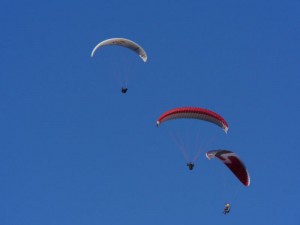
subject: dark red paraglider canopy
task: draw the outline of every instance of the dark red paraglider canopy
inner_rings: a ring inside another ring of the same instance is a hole
[[[217,157],[218,158],[225,164],[245,186],[249,186],[250,184],[250,176],[244,164],[236,154],[231,151],[225,150],[213,150],[207,152],[206,155],[207,158],[210,159]]]

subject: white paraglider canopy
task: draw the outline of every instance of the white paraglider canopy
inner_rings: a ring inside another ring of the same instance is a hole
[[[96,51],[100,48],[104,46],[111,45],[117,45],[125,47],[133,51],[139,55],[141,59],[145,62],[147,61],[147,54],[143,48],[141,46],[134,42],[128,39],[122,38],[110,38],[112,39],[108,39],[101,42],[95,46],[91,54],[91,57],[93,57]]]

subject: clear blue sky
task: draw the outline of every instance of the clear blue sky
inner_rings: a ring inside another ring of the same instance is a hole
[[[231,0],[179,1],[122,1],[118,0],[102,1],[20,1],[3,0],[0,9],[0,26],[1,30],[0,47],[0,114],[0,225],[162,225],[202,224],[261,225],[300,224],[299,207],[300,185],[299,120],[300,104],[300,1],[259,0],[249,1]],[[226,119],[230,127],[227,136],[218,128],[200,121],[195,123],[171,121],[156,129],[156,121],[160,114],[169,109],[182,106],[196,106],[210,109],[217,112]],[[218,160],[208,161],[204,155],[204,151],[218,148],[229,149],[236,152],[244,161],[251,175],[251,185],[247,188],[243,187]],[[91,49],[99,42],[110,37],[123,37],[131,39],[142,45],[149,55],[146,64],[129,51],[120,51],[124,58],[119,67],[111,62],[119,50],[106,48],[94,58],[90,58]],[[194,171],[187,170],[183,156],[171,136],[182,127],[188,131],[197,132],[199,145],[205,148],[197,161]],[[115,72],[130,76],[128,93],[123,96],[114,77]],[[221,135],[206,147],[202,137],[215,132]],[[226,200],[232,202],[232,212],[226,216],[221,213]]]

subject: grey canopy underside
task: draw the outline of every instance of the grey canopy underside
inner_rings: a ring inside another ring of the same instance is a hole
[[[145,62],[147,61],[147,54],[143,48],[141,46],[134,42],[128,39],[122,38],[110,38],[112,39],[108,39],[101,42],[95,46],[91,54],[91,57],[93,57],[96,51],[100,48],[104,46],[111,45],[117,45],[125,47],[133,51],[137,54],[138,54],[141,59]]]

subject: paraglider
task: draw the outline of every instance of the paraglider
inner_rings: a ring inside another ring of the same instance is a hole
[[[223,117],[222,117],[218,114],[210,110],[202,108],[194,107],[179,107],[181,108],[176,108],[169,110],[164,113],[158,118],[156,123],[157,127],[161,124],[167,121],[175,119],[192,119],[206,121],[214,124],[222,128],[225,133],[227,133],[229,128],[227,123]],[[199,156],[200,154],[199,155],[200,150],[198,150],[198,154],[196,154],[192,160],[189,158],[188,153],[184,145],[179,145],[180,149],[183,153],[185,157],[187,164],[186,164],[189,169],[189,170],[193,170],[194,166],[194,163]]]
[[[189,170],[193,170],[194,166],[194,163],[190,162],[188,164],[187,162],[187,167],[188,165]]]
[[[122,87],[121,90],[121,92],[125,94],[127,92],[128,88],[126,87]]]
[[[132,51],[140,57],[143,61],[144,62],[146,62],[148,57],[146,51],[139,45],[131,40],[123,38],[112,38],[103,41],[97,44],[94,48],[91,53],[91,55],[92,59],[98,50],[106,46],[119,46],[124,47]],[[128,91],[128,87],[124,86],[121,88],[121,92],[124,94]],[[122,77],[123,83],[125,78],[123,78]],[[126,73],[124,76],[128,76]]]
[[[234,152],[226,150],[211,150],[213,151],[209,151],[206,153],[206,157],[209,159],[215,158],[215,157],[221,160],[231,171],[238,179],[240,182],[246,186],[249,186],[250,184],[250,176],[244,164],[241,160]]]
[[[225,215],[229,213],[231,208],[230,204],[228,203],[226,203],[224,208],[223,212]]]
[[[229,128],[227,123],[224,118],[219,115],[216,113],[207,109],[194,107],[183,107],[179,108],[176,108],[168,111],[163,114],[158,118],[157,123],[157,127],[162,123],[169,120],[176,119],[184,118],[187,119],[195,119],[207,121],[212,123],[215,124],[223,129],[225,133],[227,133]]]

